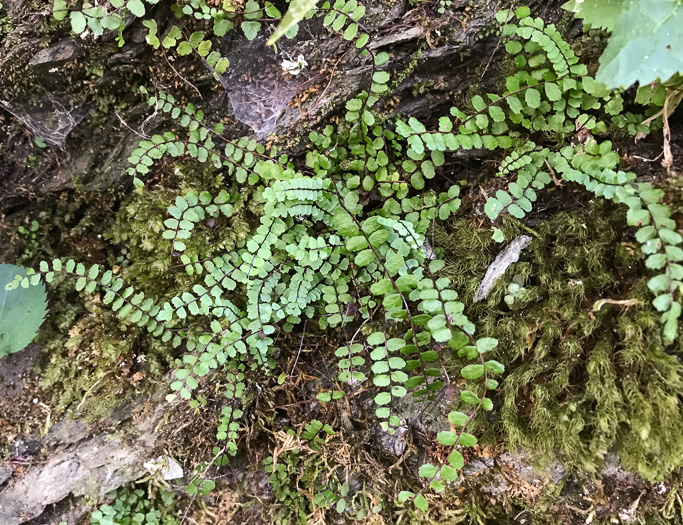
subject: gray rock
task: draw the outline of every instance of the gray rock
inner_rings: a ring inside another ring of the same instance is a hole
[[[496,496],[503,494],[510,489],[510,485],[502,474],[495,474],[493,478],[493,483],[485,484],[481,486],[481,491]]]
[[[476,458],[467,462],[463,468],[463,475],[471,477],[480,474],[493,468],[495,464],[493,458]]]
[[[148,473],[143,465],[149,458],[155,447],[158,435],[154,430],[169,408],[169,403],[161,402],[146,417],[134,422],[127,420],[118,425],[116,435],[106,431],[100,431],[89,437],[85,437],[88,429],[82,425],[65,422],[51,433],[46,442],[56,445],[44,463],[33,466],[21,478],[11,481],[0,493],[0,525],[18,525],[41,515],[47,505],[59,502],[70,496],[87,496],[97,499],[104,497],[107,493]],[[60,438],[68,434],[70,428],[74,433],[73,438],[60,442]]]
[[[75,419],[62,419],[55,423],[50,429],[44,440],[45,446],[52,446],[77,443],[82,440],[91,432],[91,428],[83,421]]]
[[[405,452],[407,445],[405,441],[402,437],[407,431],[407,427],[403,426],[400,426],[395,429],[395,433],[391,434],[384,431],[380,431],[378,442],[384,452],[389,455],[396,456],[401,456]]]
[[[559,461],[555,460],[540,470],[531,465],[533,460],[530,453],[525,450],[519,450],[515,452],[505,452],[499,458],[506,463],[508,467],[517,471],[519,477],[531,484],[543,484],[549,481],[556,484],[563,479],[566,474],[565,468]]]
[[[36,53],[29,63],[33,67],[39,66],[48,68],[57,67],[69,61],[73,61],[83,55],[82,50],[77,41],[68,38],[59,41],[47,48],[43,49]]]
[[[11,467],[2,465],[4,466],[0,466],[0,486],[6,482],[11,476],[13,472],[13,470]]]
[[[14,444],[14,455],[18,457],[36,456],[40,452],[41,448],[40,442],[35,439],[29,437],[25,437],[17,440]]]

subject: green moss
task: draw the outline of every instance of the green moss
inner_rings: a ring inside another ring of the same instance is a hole
[[[649,305],[648,289],[639,276],[643,275],[642,256],[636,254],[620,211],[605,203],[592,205],[586,212],[563,213],[536,228],[538,235],[517,263],[495,287],[487,301],[471,306],[468,315],[479,320],[481,334],[499,339],[498,357],[506,362],[507,374],[503,380],[499,429],[510,448],[524,447],[533,449],[539,458],[551,459],[559,453],[570,466],[595,472],[607,450],[616,450],[624,466],[651,480],[663,480],[680,465],[683,454],[683,411],[677,396],[683,386],[683,366],[672,353],[680,350],[681,338],[673,347],[664,348],[656,314]],[[451,254],[449,270],[469,301],[499,246],[491,241],[489,229],[472,229],[460,221],[451,237],[439,237],[447,242],[446,252]],[[514,274],[521,274],[528,283],[524,306],[511,312],[501,299]],[[622,301],[622,305],[605,303],[596,311],[595,302],[602,299]],[[519,229],[512,223],[505,225],[508,240]]]
[[[199,170],[179,165],[176,169],[176,176],[151,190],[141,188],[124,204],[112,227],[104,236],[113,243],[126,245],[127,251],[118,262],[123,266],[123,274],[128,281],[133,282],[148,295],[158,298],[165,293],[177,294],[179,287],[186,286],[187,274],[169,270],[171,263],[171,241],[162,238],[162,233],[165,228],[163,222],[167,217],[166,210],[178,194],[183,194],[191,188],[200,192],[207,191],[216,194],[225,186],[222,175],[215,173],[213,169]],[[204,260],[232,251],[238,243],[245,240],[251,228],[249,208],[257,205],[250,199],[253,188],[233,186],[226,189],[232,193],[240,195],[240,199],[234,204],[235,214],[229,220],[219,217],[196,229],[186,243],[187,247],[184,254],[191,258]],[[183,182],[178,189],[179,179]]]
[[[152,383],[149,379],[160,376],[170,365],[170,357],[165,346],[148,337],[142,330],[122,326],[115,315],[98,303],[86,300],[83,305],[77,298],[59,295],[51,300],[60,307],[53,319],[48,329],[42,333],[39,340],[44,346],[41,364],[44,368],[40,385],[52,394],[52,409],[58,414],[72,408],[74,416],[90,421],[95,421],[107,416],[117,407],[149,388]],[[69,327],[63,332],[59,329]]]

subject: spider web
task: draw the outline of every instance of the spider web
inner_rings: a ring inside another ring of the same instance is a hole
[[[42,138],[46,145],[53,146],[62,146],[67,136],[87,115],[90,111],[92,106],[88,105],[78,106],[68,101],[59,99],[50,93],[46,93],[46,97],[34,104],[24,103],[12,103],[5,101],[0,101],[2,107],[25,125],[34,137]]]
[[[239,46],[227,55],[230,65],[227,73],[221,77],[221,83],[226,91],[236,119],[252,128],[259,138],[263,138],[275,130],[279,116],[292,98],[304,88],[307,72],[297,76],[285,75],[282,66],[283,57],[295,56],[294,44],[288,45],[289,51],[280,47],[277,55],[271,47],[266,47],[266,37],[261,37]]]

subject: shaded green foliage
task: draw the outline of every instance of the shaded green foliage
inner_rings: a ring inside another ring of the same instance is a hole
[[[470,100],[473,110],[469,114],[457,108],[450,110],[456,121],[443,117],[439,119],[439,131],[427,131],[424,125],[415,119],[397,123],[397,132],[405,138],[415,154],[421,155],[426,151],[447,151],[477,148],[516,148],[504,160],[499,169],[500,177],[517,172],[517,180],[509,183],[508,191],[500,190],[486,202],[485,212],[493,221],[506,212],[521,220],[530,211],[539,191],[551,182],[550,173],[557,173],[565,180],[582,184],[587,190],[628,207],[627,222],[640,228],[635,238],[649,256],[647,267],[659,271],[647,284],[656,296],[652,304],[660,312],[665,340],[670,344],[675,338],[681,313],[680,293],[683,288],[683,251],[679,246],[683,241],[671,216],[671,209],[663,204],[663,192],[648,183],[637,182],[635,173],[618,171],[619,158],[610,141],[600,141],[592,134],[604,132],[608,127],[598,109],[608,116],[617,116],[623,109],[622,95],[587,75],[587,71],[553,25],[547,25],[539,18],[531,19],[528,8],[518,8],[516,12],[518,24],[507,23],[504,33],[514,38],[506,43],[506,50],[513,57],[517,72],[506,79],[506,90],[502,96],[488,94],[488,103],[478,94]],[[513,139],[522,131],[551,133],[561,136],[577,131],[589,132],[586,138],[573,145],[556,145],[553,150],[528,140],[514,145]],[[499,21],[510,21],[511,13],[502,10],[498,15]],[[500,106],[510,108],[508,113]]]
[[[642,86],[658,80],[666,81],[678,73],[683,72],[683,36],[679,28],[683,25],[683,4],[676,0],[592,0],[580,1],[572,0],[563,6],[574,12],[588,24],[610,30],[612,35],[600,60],[600,66],[596,78],[610,87],[627,87],[638,81]]]
[[[503,360],[488,359],[503,334],[506,345],[523,340],[521,333],[475,308],[483,337],[466,311],[468,265],[481,263],[477,243],[492,244],[489,227],[484,241],[473,234],[462,243],[473,246],[461,261],[448,261],[447,251],[436,245],[438,222],[448,220],[460,210],[460,187],[437,180],[448,156],[463,150],[499,150],[502,160],[498,173],[508,184],[485,203],[486,215],[511,234],[510,216],[522,220],[554,175],[628,208],[627,223],[637,227],[636,240],[648,256],[646,265],[657,273],[648,282],[659,317],[646,308],[657,349],[648,341],[635,351],[665,355],[659,347],[677,340],[683,252],[662,192],[622,170],[611,142],[595,137],[612,123],[624,125],[622,95],[595,81],[553,25],[530,17],[528,7],[498,14],[505,27],[506,50],[516,70],[507,77],[503,94],[475,95],[464,110],[454,107],[433,130],[413,117],[387,122],[378,110],[389,88],[388,53],[371,50],[358,22],[364,11],[353,1],[322,6],[323,24],[355,43],[361,57],[368,57],[369,88],[347,102],[338,126],[327,125],[309,134],[305,155],[294,159],[251,138],[227,139],[222,125],[206,124],[203,112],[190,104],[180,105],[171,94],[143,92],[152,108],[170,117],[175,128],[142,141],[131,155],[129,172],[138,190],[111,238],[132,245],[118,269],[57,258],[41,264],[37,273],[15,280],[14,287],[69,278],[77,291],[89,294],[116,313],[122,325],[138,335],[147,333],[170,351],[179,351],[168,400],[185,399],[196,409],[201,384],[211,380],[227,397],[217,430],[213,459],[191,475],[188,493],[203,496],[215,486],[205,475],[212,464],[225,465],[235,453],[248,396],[269,382],[274,368],[291,349],[278,344],[307,322],[336,341],[339,374],[331,390],[317,397],[324,403],[339,402],[343,396],[371,395],[380,428],[391,435],[403,423],[395,408],[403,397],[431,404],[444,392],[447,368],[462,377],[457,410],[448,413],[449,430],[438,432],[437,442],[450,450],[444,459],[425,462],[416,471],[425,489],[400,491],[398,502],[412,501],[419,510],[428,510],[426,490],[443,491],[465,465],[461,449],[478,444],[470,426],[494,406],[495,377],[504,373]],[[543,274],[559,313],[548,304],[536,314],[529,310],[535,287],[519,299],[518,313],[525,320],[555,312],[579,336],[567,338],[567,358],[552,362],[557,381],[546,381],[547,363],[519,373],[507,388],[503,416],[512,443],[530,442],[547,452],[556,445],[587,466],[623,437],[604,433],[636,418],[627,408],[617,418],[614,399],[599,388],[614,381],[610,343],[580,344],[582,334],[592,334],[600,317],[585,319],[582,288],[568,287],[559,266]],[[586,445],[573,421],[555,401],[566,394],[577,354],[588,353],[586,396],[601,409],[592,444]],[[145,189],[145,179],[163,157],[184,158],[207,167],[204,176],[174,192],[166,188]],[[677,458],[655,453],[660,444],[639,428],[640,442],[631,439],[633,464],[654,479],[670,471]],[[644,413],[654,418],[668,408],[661,427],[667,432],[678,422],[669,391],[678,382],[674,366],[664,382],[651,381],[657,398]],[[535,387],[530,421],[516,422],[514,412],[527,387]],[[284,493],[292,471],[284,464],[271,466],[272,483]],[[620,280],[604,270],[589,275],[604,288]],[[573,423],[564,427],[546,419],[552,410]],[[298,513],[311,504],[289,489]],[[635,400],[642,386],[624,383],[619,386]],[[248,38],[258,22],[244,14],[243,28]],[[545,318],[554,345],[559,326]],[[534,352],[537,359],[547,358],[552,347]],[[648,132],[648,127],[631,123],[634,131]],[[506,317],[529,332],[530,327],[510,316]],[[664,325],[663,334],[654,329],[658,318]],[[572,141],[585,129],[588,139]],[[547,432],[558,438],[548,446]]]
[[[172,515],[171,510],[174,498],[172,492],[163,489],[157,490],[155,496],[151,497],[141,488],[134,489],[125,487],[113,491],[107,494],[107,498],[112,502],[102,505],[92,513],[90,520],[91,525],[177,525],[180,521]]]

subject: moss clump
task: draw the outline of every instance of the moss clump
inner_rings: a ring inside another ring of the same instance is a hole
[[[40,341],[44,346],[42,362],[44,369],[40,385],[51,392],[53,410],[59,414],[72,407],[75,416],[90,421],[95,421],[107,416],[116,408],[153,384],[148,378],[158,377],[171,365],[167,348],[137,328],[131,328],[121,325],[114,314],[98,301],[87,300],[83,303],[76,297],[61,294],[51,300],[60,307],[51,324],[51,329],[42,334]]]
[[[183,286],[188,276],[182,272],[170,271],[171,259],[171,241],[163,238],[164,220],[168,218],[167,209],[177,195],[181,195],[190,189],[218,194],[221,188],[226,187],[222,176],[212,169],[204,170],[193,169],[185,166],[175,166],[175,176],[155,186],[153,190],[138,189],[117,214],[114,224],[104,236],[114,244],[126,246],[126,251],[120,260],[125,278],[149,296],[158,298],[169,291],[177,294],[178,286]],[[205,260],[234,250],[237,243],[245,239],[250,230],[248,207],[255,204],[250,200],[253,188],[247,186],[237,187],[236,182],[234,187],[225,188],[232,194],[240,194],[240,199],[234,204],[235,214],[229,220],[221,216],[210,220],[193,231],[192,238],[187,240],[187,246],[184,255],[194,260]]]
[[[671,347],[664,347],[657,314],[650,306],[646,283],[639,277],[646,273],[621,213],[611,205],[600,202],[584,212],[562,213],[535,228],[538,235],[516,264],[496,286],[487,301],[472,306],[469,315],[477,319],[482,333],[500,340],[499,358],[505,361],[508,372],[503,381],[499,429],[503,431],[509,447],[530,447],[542,458],[549,459],[559,453],[572,467],[595,471],[606,452],[615,449],[625,467],[652,481],[664,479],[681,465],[683,454],[683,411],[678,396],[683,386],[683,366],[672,353],[680,350],[681,338]],[[464,223],[458,223],[446,251],[452,254],[452,270],[467,298],[471,297],[493,255],[489,230],[468,229]],[[502,299],[515,273],[523,277],[526,289],[522,304],[511,311]]]

